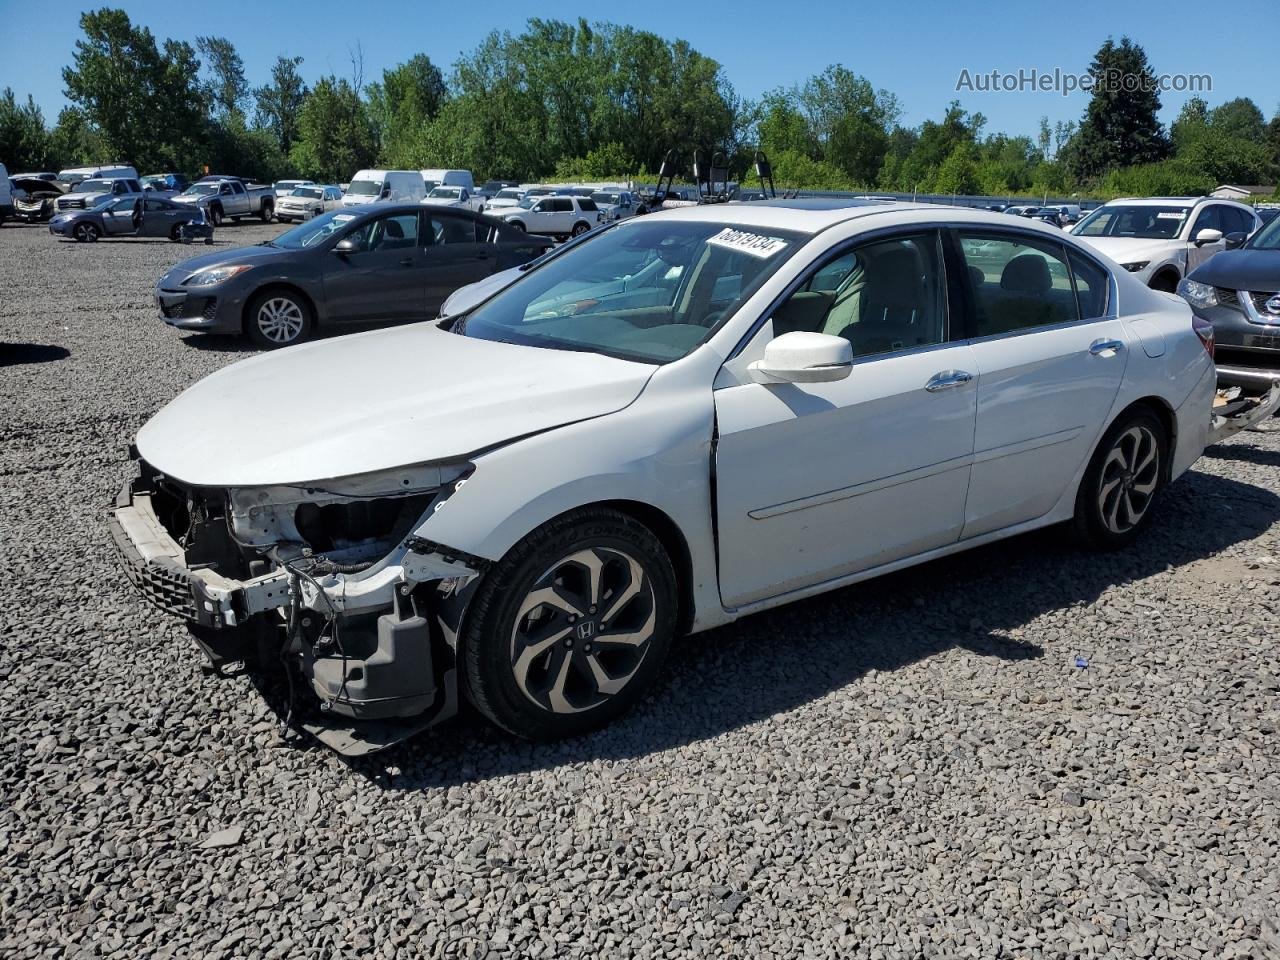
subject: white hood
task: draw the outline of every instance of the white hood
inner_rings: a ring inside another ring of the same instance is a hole
[[[468,311],[517,279],[525,273],[523,267],[517,266],[491,275],[488,277],[457,289],[445,300],[440,309],[440,316],[449,317]]]
[[[294,484],[372,472],[413,464],[461,459],[478,450],[550,428],[615,412],[636,399],[655,367],[594,354],[520,346],[464,337],[440,330],[432,322],[324,340],[241,361],[202,379],[160,410],[139,432],[136,443],[140,456],[158,470],[188,484],[218,487]]]
[[[1077,238],[1118,263],[1129,263],[1164,259],[1178,244],[1177,240],[1122,237],[1097,237],[1077,236]]]

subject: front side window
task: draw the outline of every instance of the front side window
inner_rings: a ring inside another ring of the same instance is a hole
[[[973,293],[977,337],[997,335],[1077,320],[1079,316],[1075,292],[1063,249],[1060,245],[1029,238],[970,234],[960,232],[960,244]]]
[[[1197,216],[1190,234],[1190,239],[1194,241],[1201,230],[1210,229],[1226,232],[1220,216],[1221,207],[1217,205],[1208,205],[1201,210]]]
[[[933,231],[864,244],[826,261],[773,312],[773,335],[799,331],[816,332],[841,337],[850,341],[855,356],[868,356],[945,342],[947,335],[945,287],[939,236]]]
[[[369,221],[352,231],[343,239],[349,239],[356,243],[358,252],[373,252],[411,249],[416,245],[418,233],[418,214],[411,213],[376,218]]]
[[[548,202],[552,211],[561,213],[566,212],[572,212],[574,208],[572,200],[564,199],[555,199]]]
[[[711,223],[641,218],[567,248],[459,320],[453,330],[467,336],[540,347],[593,352],[650,363],[663,363],[681,358],[703,343],[807,239],[795,232]]]

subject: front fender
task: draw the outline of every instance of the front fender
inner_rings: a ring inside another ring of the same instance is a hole
[[[647,391],[623,411],[539,433],[472,458],[476,471],[416,531],[422,538],[490,560],[498,560],[523,537],[553,518],[578,507],[610,501],[633,501],[663,512],[683,534],[690,553],[695,631],[726,621],[717,589],[711,482],[713,407],[710,389],[655,396]]]

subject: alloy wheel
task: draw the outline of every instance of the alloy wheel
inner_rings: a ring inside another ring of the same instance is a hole
[[[304,327],[304,315],[299,305],[290,299],[283,297],[274,297],[264,301],[259,308],[255,319],[258,327],[264,337],[274,343],[283,345],[291,342],[298,337]]]
[[[657,610],[653,586],[640,561],[618,548],[597,546],[583,549],[564,557],[537,579],[518,609],[510,641],[511,664],[516,684],[522,693],[538,707],[557,714],[578,713],[596,707],[623,690],[644,661],[655,632]]]
[[[1160,472],[1160,448],[1158,439],[1145,424],[1136,423],[1117,436],[1102,465],[1097,503],[1104,526],[1113,534],[1124,534],[1138,525],[1148,510],[1159,482]]]

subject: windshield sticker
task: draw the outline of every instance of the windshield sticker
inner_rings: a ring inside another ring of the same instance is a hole
[[[338,214],[333,217],[332,223],[342,224],[355,219],[356,215],[354,214]]]
[[[1185,212],[1158,212],[1156,216],[1157,219],[1169,219],[1180,220],[1185,217]]]
[[[719,233],[707,239],[706,243],[735,250],[759,258],[769,258],[787,247],[787,242],[778,238],[759,235],[732,228],[726,228]]]

